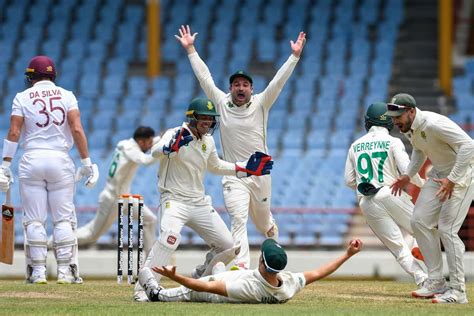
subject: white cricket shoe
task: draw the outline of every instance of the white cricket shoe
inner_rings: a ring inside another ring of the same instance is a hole
[[[83,284],[83,280],[82,278],[78,276],[77,270],[77,266],[75,264],[71,264],[66,270],[60,269],[58,269],[57,285],[58,284]]]
[[[26,283],[31,284],[47,284],[47,280],[45,274],[32,274],[26,281]]]
[[[435,294],[435,298],[432,299],[432,303],[450,303],[467,304],[468,300],[465,292],[463,292],[452,288],[442,294],[436,295]]]
[[[145,290],[139,290],[134,292],[134,296],[133,297],[134,301],[141,302],[149,302],[149,300],[145,292]]]
[[[437,294],[442,294],[446,292],[449,288],[447,285],[446,280],[442,279],[437,280],[429,279],[422,283],[422,285],[420,289],[414,291],[411,293],[413,297],[418,298],[432,298]]]
[[[156,279],[153,275],[152,272],[149,267],[145,267],[140,270],[140,271],[138,275],[138,280],[140,284],[144,290],[148,300],[153,302],[159,300],[159,293],[161,289]]]

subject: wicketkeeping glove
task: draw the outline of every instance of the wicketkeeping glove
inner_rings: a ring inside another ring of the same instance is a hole
[[[167,146],[163,146],[163,153],[166,155],[170,156],[170,154],[174,153],[178,153],[181,147],[186,145],[193,140],[193,136],[190,133],[186,128],[180,128],[182,129],[178,130]]]
[[[251,155],[249,159],[245,162],[236,162],[236,176],[239,178],[248,177],[253,175],[258,176],[269,174],[272,168],[273,164],[272,157],[268,155],[261,152],[256,152]]]
[[[98,180],[99,176],[99,173],[98,168],[96,164],[91,164],[91,162],[89,158],[87,158],[80,161],[84,164],[77,170],[75,179],[77,183],[79,181],[83,178],[86,177],[85,186],[88,188],[93,188],[96,184]]]

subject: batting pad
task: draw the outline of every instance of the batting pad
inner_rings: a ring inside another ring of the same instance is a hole
[[[160,237],[154,244],[148,256],[144,266],[146,267],[163,266],[168,265],[171,259],[172,255],[177,248],[180,243],[181,239],[181,234],[171,231],[167,231],[162,233]],[[154,272],[154,274],[158,281],[162,276]]]
[[[206,269],[201,276],[202,277],[212,274],[212,270],[215,265],[219,262],[223,262],[225,266],[226,265],[229,264],[240,252],[240,248],[241,248],[240,244],[233,247],[223,251],[215,255],[209,263],[206,268]]]

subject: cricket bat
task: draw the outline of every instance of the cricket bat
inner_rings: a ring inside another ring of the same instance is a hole
[[[14,209],[11,203],[11,199],[10,188],[6,193],[6,199],[5,204],[2,205],[2,236],[0,248],[0,262],[8,264],[13,264],[14,248]]]

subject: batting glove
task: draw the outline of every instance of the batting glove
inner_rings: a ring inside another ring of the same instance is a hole
[[[93,188],[96,184],[98,180],[99,176],[98,166],[96,164],[92,164],[90,158],[84,158],[86,159],[81,159],[81,161],[83,165],[77,170],[75,179],[77,183],[78,182],[82,180],[81,179],[85,177],[86,178],[85,185],[88,188]]]
[[[8,191],[8,190],[10,186],[10,182],[9,178],[8,178],[2,174],[0,174],[0,191],[4,192]]]
[[[261,152],[256,152],[251,155],[249,159],[245,162],[236,162],[236,176],[239,178],[248,177],[253,175],[256,176],[260,176],[270,174],[270,170],[271,170],[274,162],[271,159],[273,158],[269,155],[265,154]]]
[[[13,183],[13,175],[10,168],[11,162],[7,161],[3,161],[1,166],[0,167],[0,189],[1,191],[6,192],[9,188],[11,183]]]
[[[181,128],[181,129],[177,131],[175,135],[170,141],[168,145],[169,146],[163,146],[163,152],[164,154],[169,156],[170,158],[170,154],[174,153],[178,153],[181,147],[186,145],[191,142],[193,138],[189,131],[185,128]]]

